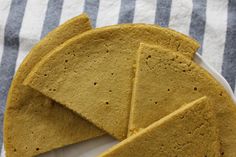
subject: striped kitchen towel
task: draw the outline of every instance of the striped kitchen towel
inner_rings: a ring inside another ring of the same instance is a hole
[[[94,27],[100,27],[120,23],[155,23],[165,27],[169,27],[176,30],[189,35],[198,40],[201,45],[202,45],[198,52],[204,59],[226,78],[233,90],[235,91],[236,71],[236,0],[0,0],[0,93],[0,130],[2,130],[2,124],[3,116],[7,94],[14,74],[19,65],[32,47],[36,43],[50,31],[65,21],[84,12],[88,13],[91,18]],[[2,144],[2,134],[0,134],[0,147]]]

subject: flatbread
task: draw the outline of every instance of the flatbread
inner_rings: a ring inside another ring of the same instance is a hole
[[[15,76],[10,89],[7,101],[4,123],[4,142],[7,157],[31,157],[60,147],[93,138],[103,134],[103,132],[71,111],[47,98],[38,92],[30,88],[23,86],[22,83],[25,78],[31,70],[34,65],[45,55],[62,43],[74,36],[83,33],[91,28],[89,20],[87,16],[83,14],[68,21],[51,32],[34,47],[19,68]]]
[[[217,82],[208,72],[192,61],[173,51],[162,48],[164,47],[141,44],[138,53],[136,72],[133,88],[133,92],[131,110],[129,128],[130,132],[134,133],[144,128],[179,108],[182,104],[187,103],[206,95],[214,105],[215,110],[218,123],[219,123],[222,152],[225,156],[236,156],[236,107],[229,94],[225,91],[224,87]]]
[[[220,147],[218,131],[216,122],[216,118],[212,108],[212,105],[208,102],[206,97],[204,97],[199,99],[184,106],[151,125],[145,129],[123,141],[98,157],[178,157],[188,157],[192,156],[201,157],[220,157]]]
[[[141,41],[149,43],[162,45],[185,55],[190,59],[196,51],[199,45],[193,40],[174,31],[152,25],[138,24],[124,24],[100,28],[89,31],[80,36],[74,38],[62,45],[42,60],[28,76],[24,83],[37,90],[49,97],[71,109],[90,121],[97,126],[101,128],[119,140],[125,139],[127,135],[129,112],[131,98],[132,84],[132,80],[134,73],[132,67],[134,63],[137,50]]]

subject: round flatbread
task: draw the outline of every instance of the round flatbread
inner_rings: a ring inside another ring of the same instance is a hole
[[[59,47],[40,62],[29,75],[25,81],[26,84],[71,109],[118,139],[121,140],[126,138],[127,134],[132,85],[132,81],[134,74],[132,67],[135,62],[135,58],[140,42],[161,45],[165,47],[176,51],[191,59],[199,46],[194,40],[172,30],[152,25],[140,24],[124,24],[100,28],[89,31],[80,36],[74,38]]]
[[[91,29],[90,23],[88,17],[83,14],[68,21],[51,32],[34,47],[18,69],[11,86],[8,97],[4,121],[4,142],[7,157],[30,157],[67,145],[86,140],[103,134],[103,132],[71,111],[47,98],[38,92],[30,88],[23,86],[22,83],[35,64],[41,60],[41,58],[47,54],[56,47],[74,36],[82,33]]]

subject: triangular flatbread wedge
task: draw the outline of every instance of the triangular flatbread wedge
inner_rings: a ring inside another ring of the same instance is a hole
[[[37,90],[49,97],[78,113],[83,117],[90,121],[97,126],[120,140],[125,139],[127,135],[129,114],[132,86],[132,81],[134,73],[132,67],[134,63],[137,50],[141,41],[149,43],[162,45],[169,49],[176,50],[190,59],[198,48],[198,44],[193,40],[185,36],[168,29],[152,25],[138,24],[124,24],[100,28],[89,31],[80,36],[76,37],[62,45],[46,57],[37,65],[27,78],[24,83]]]
[[[137,132],[179,108],[183,104],[189,102],[206,95],[213,104],[220,130],[220,137],[222,149],[222,153],[226,156],[236,156],[236,107],[233,101],[222,85],[215,80],[208,72],[192,61],[177,53],[159,46],[153,46],[145,44],[141,44],[138,52],[138,56],[136,68],[136,72],[134,81],[129,128],[131,134]]]
[[[71,111],[47,98],[38,92],[21,84],[34,65],[45,55],[62,43],[74,36],[82,33],[91,29],[90,23],[88,17],[85,15],[81,15],[68,21],[51,32],[34,47],[19,68],[15,76],[10,89],[8,97],[4,121],[4,142],[7,157],[31,157],[51,150],[57,148],[89,139],[103,134],[103,132]]]
[[[98,157],[178,157],[188,157],[192,156],[201,157],[220,157],[220,146],[217,126],[216,122],[216,118],[212,108],[212,105],[208,102],[206,97],[204,97],[199,99],[184,106],[163,118],[149,126],[135,135],[128,138],[101,155]]]

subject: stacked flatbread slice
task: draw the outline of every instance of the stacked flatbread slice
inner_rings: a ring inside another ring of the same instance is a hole
[[[217,126],[216,122],[216,118],[213,110],[213,106],[208,102],[206,97],[203,97],[182,107],[149,126],[135,135],[123,141],[103,154],[98,157],[167,157],[171,156],[174,157],[178,156],[183,157],[188,157],[192,156],[201,157],[220,157],[220,145]]]
[[[8,157],[31,157],[67,145],[76,143],[108,133],[122,142],[101,156],[109,156],[190,156],[194,153],[198,156],[216,156],[223,155],[227,157],[236,156],[236,107],[230,96],[220,84],[206,71],[200,67],[192,60],[199,46],[196,41],[184,35],[169,29],[153,25],[141,24],[124,24],[92,29],[86,15],[82,15],[67,22],[52,32],[34,47],[20,67],[16,74],[9,93],[4,123],[4,141]]]
[[[76,114],[60,105],[36,91],[32,89],[22,85],[22,83],[35,64],[36,64],[47,54],[58,46],[74,36],[75,36],[91,29],[90,23],[88,17],[85,15],[81,15],[68,21],[51,32],[34,47],[19,68],[14,78],[9,92],[4,120],[4,142],[7,157],[31,157],[57,148],[82,141],[102,135],[104,133],[93,125]]]
[[[154,122],[169,114],[177,109],[185,103],[188,103],[203,96],[207,96],[214,106],[214,110],[216,114],[217,121],[219,125],[222,154],[226,156],[235,156],[236,154],[235,147],[236,149],[236,108],[234,103],[230,96],[220,84],[205,70],[192,61],[174,51],[169,50],[162,47],[148,45],[146,44],[141,44],[139,49],[138,54],[135,78],[134,82],[130,116],[129,130],[131,134],[140,130],[148,126]]]

